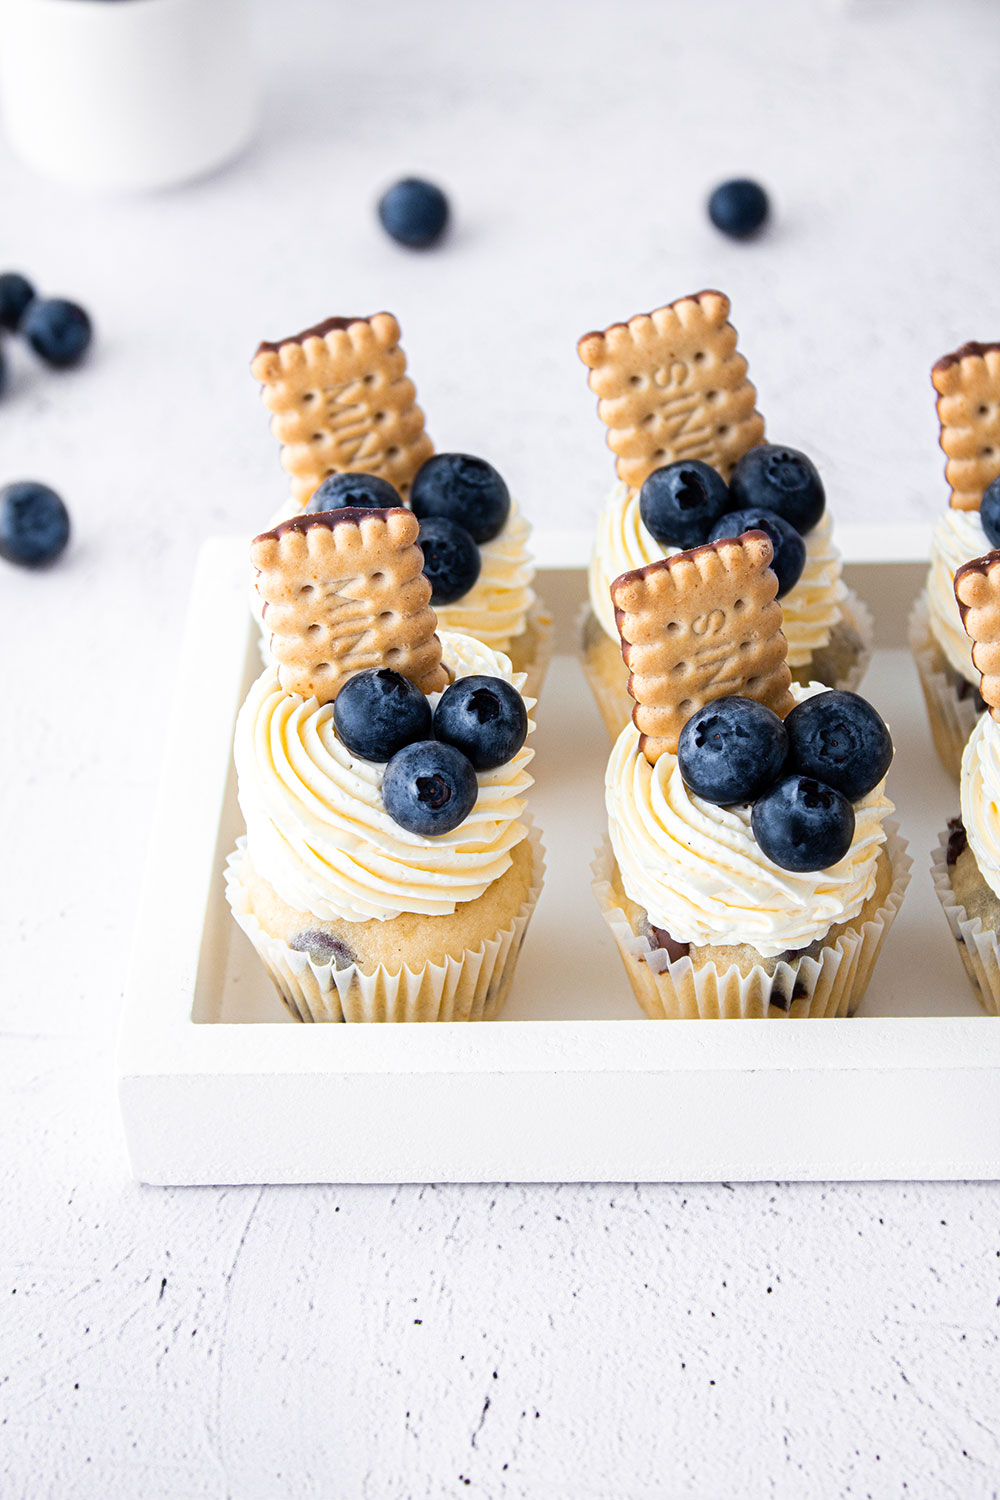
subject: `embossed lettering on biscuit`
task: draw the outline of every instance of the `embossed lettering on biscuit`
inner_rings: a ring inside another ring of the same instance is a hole
[[[348,509],[297,517],[256,538],[251,547],[257,590],[265,602],[264,619],[282,690],[332,702],[347,678],[364,669],[387,667],[410,679],[426,693],[441,691],[447,684],[428,581],[422,571],[423,559],[417,543],[419,524],[411,512],[401,508],[367,511]]]
[[[981,675],[981,693],[994,719],[1000,720],[1000,550],[995,550],[962,566],[956,573],[954,588],[964,626],[972,642],[972,660]]]
[[[590,370],[589,383],[598,399],[598,413],[608,429],[608,443],[617,456],[617,470],[620,480],[637,490],[652,470],[675,461],[700,459],[718,470],[728,480],[741,454],[764,440],[764,421],[755,407],[756,393],[747,376],[747,362],[737,351],[737,333],[728,320],[730,300],[718,291],[705,291],[586,336],[577,343],[580,357]]]
[[[983,344],[971,342],[938,361],[932,369],[932,381],[938,394],[937,409],[941,425],[940,444],[947,457],[945,472],[951,489],[950,506],[962,510],[979,510],[985,489],[1000,473],[1000,344]]]
[[[764,532],[752,532],[680,553],[619,577],[610,585],[624,658],[630,670],[629,691],[637,702],[632,715],[645,757],[653,764],[663,753],[675,753],[682,726],[703,705],[725,695],[741,695],[756,699],[784,717],[793,705],[780,606],[776,601],[777,579],[770,566],[774,548]]]
[[[391,482],[405,499],[417,470],[433,452],[411,380],[406,376],[406,358],[399,345],[400,329],[393,315],[383,312],[367,318],[333,318],[282,341],[261,344],[250,368],[261,384],[264,403],[272,413],[271,429],[282,446],[281,462],[292,478],[292,496],[302,507],[325,477],[342,471],[373,473]]]

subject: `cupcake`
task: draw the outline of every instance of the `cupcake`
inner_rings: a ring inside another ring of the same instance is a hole
[[[273,660],[251,689],[238,717],[234,751],[246,834],[227,866],[227,893],[235,918],[256,949],[291,1014],[303,1020],[466,1020],[494,1018],[506,999],[521,943],[539,891],[543,866],[539,845],[524,816],[532,700],[522,698],[523,675],[514,672],[508,658],[464,634],[436,632],[413,514],[405,509],[347,509],[295,517],[254,540],[252,554]]]
[[[961,816],[951,820],[932,856],[932,878],[967,973],[984,1010],[1000,1016],[1000,721],[1000,550],[994,550],[957,568],[954,591],[980,681],[981,694],[988,710],[977,720],[963,754],[960,779]]]
[[[1000,344],[968,343],[935,363],[931,377],[937,394],[941,446],[947,457],[945,474],[951,490],[949,507],[934,529],[926,586],[910,617],[910,642],[921,682],[934,743],[943,765],[958,778],[964,750],[975,724],[986,708],[979,691],[979,674],[973,665],[969,638],[964,631],[954,592],[955,576],[961,567],[1000,543]]]
[[[640,1006],[653,1018],[843,1017],[855,1012],[908,883],[909,859],[889,817],[894,809],[884,790],[892,750],[888,730],[872,706],[853,692],[793,682],[787,663],[771,541],[764,532],[753,531],[674,555],[614,580],[612,591],[636,708],[612,749],[605,781],[609,834],[595,861],[595,891]]]
[[[613,579],[684,549],[763,524],[772,534],[780,560],[788,663],[794,680],[847,688],[858,686],[870,657],[872,633],[869,612],[844,584],[821,480],[809,458],[793,449],[764,444],[764,425],[743,357],[736,350],[736,331],[728,321],[729,299],[709,290],[583,338],[578,346],[617,460],[618,480],[600,516],[589,573],[590,603],[581,626],[584,669],[612,739],[632,713],[609,590]]]
[[[420,518],[425,567],[432,584],[432,601],[442,629],[463,632],[510,658],[516,671],[525,673],[526,691],[537,697],[551,651],[551,620],[533,592],[534,568],[529,551],[530,529],[497,469],[479,457],[457,453],[435,454],[408,376],[397,320],[386,312],[363,318],[333,318],[279,342],[262,342],[251,365],[281,446],[281,462],[291,477],[291,496],[271,525],[299,514],[353,506],[409,506]]]

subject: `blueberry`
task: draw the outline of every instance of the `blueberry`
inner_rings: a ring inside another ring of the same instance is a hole
[[[818,471],[806,454],[792,448],[769,444],[762,444],[747,451],[738,462],[730,481],[730,491],[736,508],[761,507],[776,512],[804,535],[818,523],[825,509],[825,490]]]
[[[430,737],[432,717],[429,701],[416,685],[398,673],[387,669],[373,669],[360,672],[345,682],[334,702],[334,723],[340,740],[350,752],[368,761],[385,763],[406,745]]]
[[[640,493],[640,513],[643,523],[654,538],[663,544],[688,549],[705,543],[713,524],[732,507],[728,489],[721,475],[701,460],[675,462],[655,470],[644,481]]]
[[[751,802],[778,778],[784,765],[787,751],[787,737],[782,720],[770,709],[754,700],[739,695],[718,699],[702,707],[683,725],[678,744],[678,764],[684,784],[703,800],[720,805]]]
[[[6,357],[1,343],[0,346],[0,395],[2,395],[7,386],[7,370]]]
[[[438,453],[427,460],[415,476],[411,491],[411,507],[420,520],[432,516],[442,516],[460,525],[480,544],[496,538],[506,523],[510,510],[510,498],[507,485],[495,468],[483,459],[462,453]]]
[[[751,828],[761,850],[777,866],[795,872],[806,872],[827,869],[838,863],[850,849],[855,825],[854,808],[841,792],[810,777],[794,774],[782,778],[755,801],[751,814]]]
[[[716,228],[730,237],[740,239],[749,237],[759,229],[768,216],[769,206],[767,194],[759,184],[750,179],[732,179],[717,186],[711,194],[708,203],[709,217]]]
[[[298,931],[289,939],[289,947],[296,951],[306,952],[317,966],[321,966],[332,963],[334,969],[339,970],[349,967],[357,961],[354,953],[343,941],[319,929]]]
[[[306,507],[306,513],[314,514],[349,507],[384,509],[402,506],[403,502],[398,492],[392,484],[378,476],[361,473],[337,473],[326,478],[313,493]]]
[[[27,308],[36,296],[34,287],[21,273],[15,272],[0,273],[0,327],[16,332]]]
[[[449,202],[441,189],[431,182],[416,178],[406,178],[397,182],[387,190],[378,203],[378,215],[384,229],[398,243],[414,248],[425,248],[437,241],[445,229],[449,215]]]
[[[442,516],[431,516],[420,523],[418,542],[424,557],[423,571],[432,585],[431,603],[436,606],[449,604],[463,597],[477,581],[481,568],[481,557],[476,543],[466,529]]]
[[[61,498],[49,487],[33,481],[22,481],[9,484],[0,490],[0,556],[11,562],[32,567],[48,565],[65,550],[70,534],[69,515]]]
[[[424,740],[407,745],[390,760],[383,777],[382,794],[386,811],[397,824],[412,833],[427,837],[445,834],[459,826],[472,810],[478,794],[478,784],[475,771],[466,756],[453,746],[433,740]]]
[[[983,529],[993,548],[1000,548],[1000,475],[989,484],[983,495],[980,508],[980,518]]]
[[[527,713],[523,699],[512,685],[503,680],[481,675],[473,675],[457,680],[445,690],[434,712],[434,737],[461,750],[477,771],[491,770],[511,760],[525,741],[528,728]]]
[[[818,694],[798,704],[784,720],[789,740],[790,766],[800,773],[817,779],[840,792],[853,803],[872,790],[885,776],[893,757],[893,744],[887,727],[879,714],[867,700],[853,692],[835,690]]]
[[[78,363],[85,353],[91,341],[92,332],[90,319],[83,309],[71,301],[56,298],[31,302],[20,324],[20,330],[36,354],[49,365],[58,368],[67,368]]]
[[[751,530],[762,530],[771,538],[774,551],[771,566],[778,579],[778,598],[784,595],[799,581],[807,558],[805,544],[800,534],[790,523],[774,512],[763,508],[751,508],[731,512],[720,519],[711,531],[709,539],[714,542],[728,537],[735,537]]]

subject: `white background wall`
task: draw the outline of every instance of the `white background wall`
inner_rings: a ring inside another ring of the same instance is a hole
[[[74,549],[51,574],[1,573],[0,978],[6,1086],[0,1095],[0,1475],[3,1496],[247,1497],[568,1496],[983,1496],[998,1493],[1000,1194],[993,1185],[147,1190],[128,1182],[111,1083],[113,1036],[177,637],[194,556],[204,534],[254,529],[282,497],[282,475],[247,366],[255,345],[329,314],[395,310],[436,443],[485,453],[502,467],[539,524],[590,524],[612,472],[574,344],[579,333],[708,284],[726,288],[772,434],[814,453],[842,519],[932,517],[945,499],[928,366],[963,339],[999,336],[996,84],[1000,13],[988,0],[840,5],[781,0],[674,3],[331,6],[319,0],[285,0],[260,11],[267,90],[259,142],[234,168],[189,188],[145,198],[87,199],[32,178],[0,143],[0,261],[86,303],[98,329],[92,360],[70,375],[45,374],[14,348],[12,388],[0,403],[0,478],[41,477],[61,488],[75,517]],[[437,177],[454,195],[456,231],[438,252],[409,255],[380,236],[371,203],[384,183],[409,170]],[[729,244],[706,224],[702,202],[716,179],[745,171],[772,188],[776,223],[756,244]]]

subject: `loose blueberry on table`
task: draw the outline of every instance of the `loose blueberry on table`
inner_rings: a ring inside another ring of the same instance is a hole
[[[769,202],[765,190],[754,180],[741,178],[726,181],[715,188],[708,199],[708,215],[716,228],[729,237],[741,239],[751,236],[763,225],[769,214]]]
[[[65,550],[70,534],[70,520],[66,507],[56,492],[44,484],[32,481],[21,481],[6,485],[0,491],[0,556],[10,562],[29,567],[41,567],[52,563]]]
[[[27,309],[19,325],[19,330],[37,355],[46,363],[55,368],[68,368],[78,363],[90,345],[92,334],[91,322],[87,313],[77,304],[65,299],[34,300]]]
[[[751,802],[778,778],[785,763],[789,739],[781,718],[765,705],[743,696],[729,696],[710,703],[698,710],[684,725],[678,743],[678,765],[685,785],[704,800],[716,805],[729,805]]]
[[[0,326],[14,333],[18,330],[22,317],[36,295],[35,290],[31,282],[20,273],[11,271],[0,273]]]
[[[527,712],[522,698],[515,688],[504,680],[481,675],[473,675],[457,680],[445,690],[434,712],[433,723],[435,737],[462,751],[477,771],[491,770],[511,760],[526,740],[528,728]]]
[[[363,473],[342,472],[327,477],[313,493],[305,509],[306,514],[316,514],[347,507],[374,509],[398,508],[404,504],[399,493],[392,484],[379,476]]]
[[[724,514],[710,531],[708,541],[713,542],[740,535],[753,530],[765,531],[774,546],[771,566],[778,579],[777,597],[782,597],[792,589],[802,575],[806,559],[805,543],[796,528],[775,511],[762,508],[749,508]]]
[[[424,555],[424,573],[432,585],[431,604],[435,606],[451,604],[465,595],[475,585],[481,570],[481,555],[475,541],[465,528],[444,516],[432,515],[421,521],[418,536],[418,543]]]
[[[440,188],[428,181],[416,178],[406,178],[397,182],[387,190],[378,203],[378,215],[383,228],[398,243],[411,248],[425,248],[435,243],[443,233],[449,219],[449,206],[447,198]]]
[[[410,506],[421,521],[432,516],[443,517],[463,527],[478,545],[497,537],[506,523],[510,512],[509,488],[496,469],[483,459],[463,453],[438,453],[428,459],[417,472],[411,488]]]
[[[473,766],[464,754],[453,746],[432,739],[413,742],[402,749],[388,762],[383,779],[382,792],[384,805],[391,818],[405,830],[424,837],[438,836],[452,831],[460,825],[472,810],[478,796],[478,783]]]
[[[373,669],[356,674],[345,683],[334,702],[334,723],[339,737],[348,750],[362,758],[374,762],[387,762],[406,745],[416,740],[427,739],[431,736],[432,714],[427,698],[417,686],[399,673],[386,669]]]
[[[986,535],[993,548],[1000,548],[1000,475],[990,483],[984,492],[980,507],[980,520]]]
[[[748,450],[739,460],[729,482],[734,509],[763,508],[776,513],[803,535],[813,529],[822,517],[825,507],[825,492],[819,473],[809,458],[799,450],[774,444],[761,444]]]
[[[720,474],[703,461],[694,460],[675,462],[653,471],[645,480],[640,491],[640,516],[649,533],[662,544],[687,549],[703,544],[717,520],[732,508],[728,487]]]

